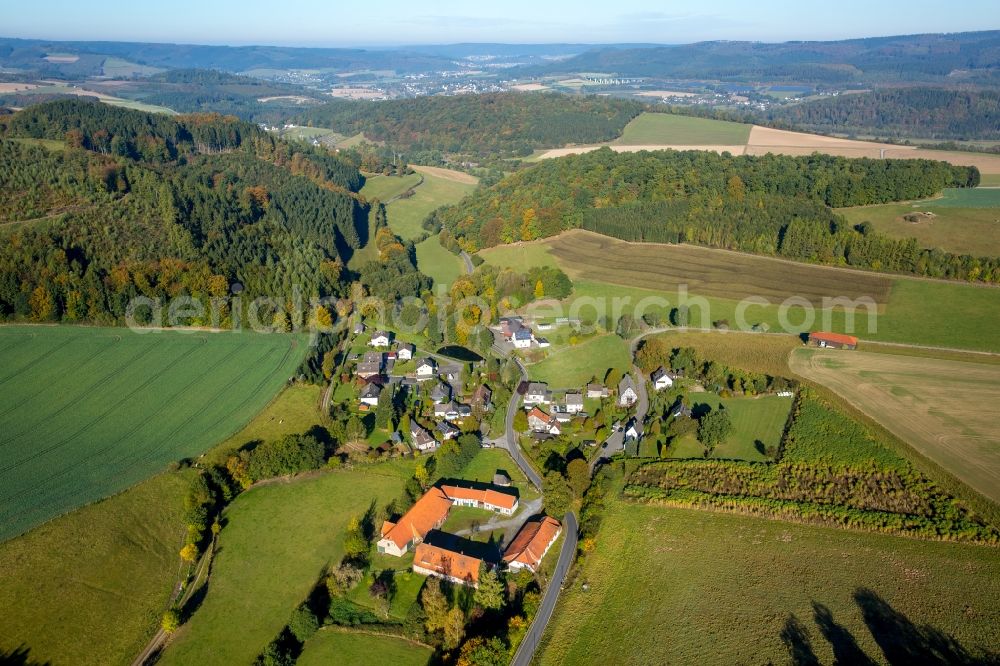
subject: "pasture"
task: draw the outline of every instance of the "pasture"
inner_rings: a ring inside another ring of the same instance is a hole
[[[1000,561],[992,548],[921,541],[702,511],[629,504],[611,499],[593,550],[585,558],[580,573],[562,594],[536,662],[544,666],[567,663],[589,664],[869,663],[864,657],[879,663],[912,663],[914,654],[926,654],[938,631],[974,654],[1000,649]],[[954,655],[941,663],[960,662]]]
[[[729,366],[749,371],[787,377],[789,373],[787,358],[791,351],[802,347],[802,341],[795,335],[764,335],[731,331],[707,331],[701,332],[676,330],[652,336],[661,339],[672,348],[690,347],[696,350],[701,357],[708,358]]]
[[[451,253],[440,244],[438,236],[432,235],[415,246],[418,269],[433,279],[435,284],[449,285],[466,271],[461,257]]]
[[[28,663],[95,665],[130,663],[157,629],[180,570],[178,552],[184,540],[183,503],[192,471],[160,474],[117,495],[56,518],[26,534],[0,544],[0,608],[0,658],[20,647],[28,650]]]
[[[713,458],[761,461],[770,460],[765,453],[766,448],[779,446],[787,418],[792,405],[792,398],[773,396],[720,398],[716,393],[691,393],[687,396],[696,413],[700,404],[715,410],[721,406],[728,414],[733,426],[731,433],[711,453]],[[703,458],[704,447],[693,435],[682,438],[680,442],[671,446],[667,453],[668,458]]]
[[[335,471],[254,487],[237,498],[224,513],[226,524],[219,537],[220,549],[214,561],[204,601],[172,641],[161,660],[161,664],[250,664],[287,622],[294,608],[305,599],[327,566],[338,562],[343,554],[344,529],[351,517],[362,515],[374,501],[379,508],[402,494],[405,479],[412,473],[412,463],[397,462],[351,471]]]
[[[444,205],[456,203],[476,187],[477,179],[467,174],[433,167],[413,166],[414,170],[423,177],[423,181],[415,187],[413,196],[403,199],[398,199],[387,206],[387,214],[389,225],[395,233],[405,240],[411,240],[425,233],[421,225],[428,215],[437,208]]]
[[[628,369],[631,365],[628,342],[614,334],[605,334],[580,341],[579,344],[567,344],[562,346],[549,348],[545,359],[526,366],[530,375],[533,380],[545,382],[554,388],[579,388],[593,379],[600,381],[608,368]]]
[[[293,373],[307,350],[305,336],[164,331],[141,334],[127,330],[90,327],[17,326],[0,328],[0,474],[0,539],[7,539],[67,511],[121,491],[155,474],[174,460],[199,455],[241,427],[269,401]]]
[[[1000,202],[993,207],[967,207],[943,205],[931,206],[929,202],[899,203],[839,209],[835,212],[841,215],[853,226],[869,221],[878,232],[897,238],[916,238],[921,247],[942,249],[947,251],[978,256],[1000,256]],[[913,221],[906,220],[903,216],[912,216]]]
[[[374,175],[366,176],[365,183],[359,193],[370,200],[377,199],[384,203],[404,193],[408,190],[415,187],[421,183],[422,179],[420,174],[415,173],[402,176],[396,176]]]
[[[345,631],[335,628],[325,628],[307,642],[301,655],[296,663],[300,666],[324,666],[331,663],[348,664],[355,666],[380,666],[389,663],[399,666],[427,666],[433,652],[431,648],[400,638]]]
[[[662,113],[644,112],[625,125],[621,137],[611,142],[618,145],[664,146],[669,145],[730,145],[738,147],[745,146],[749,138],[752,125],[690,116]]]
[[[980,188],[945,188],[939,197],[915,202],[922,207],[941,208],[1000,208],[1000,188]]]
[[[792,353],[789,363],[793,371],[830,389],[928,458],[994,502],[1000,502],[1000,437],[996,430],[996,405],[1000,403],[1000,367],[994,364],[979,364],[970,362],[861,352],[841,353],[830,350],[802,349]]]
[[[527,273],[531,268],[545,266],[558,267],[558,263],[551,253],[551,246],[549,242],[543,240],[539,241],[521,242],[497,246],[481,250],[477,253],[486,263],[503,268],[507,268],[520,273]]]

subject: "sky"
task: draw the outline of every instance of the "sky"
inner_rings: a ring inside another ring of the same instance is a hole
[[[244,45],[253,44],[320,46],[376,46],[470,42],[542,43],[569,42],[596,43],[648,42],[673,44],[716,39],[765,41],[820,40],[919,33],[1000,29],[1000,0],[963,0],[960,12],[949,2],[922,0],[829,0],[823,3],[807,0],[613,0],[502,0],[498,2],[386,0],[289,0],[47,0],[40,3],[0,0],[0,36],[65,40],[102,40]]]

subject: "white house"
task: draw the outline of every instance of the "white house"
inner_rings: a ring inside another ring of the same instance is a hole
[[[382,390],[382,387],[374,383],[369,383],[362,391],[359,397],[361,403],[367,404],[373,407],[379,405],[379,397]]]
[[[436,440],[431,436],[429,432],[416,423],[411,421],[410,430],[410,435],[414,448],[421,451],[431,450],[437,448],[438,444]]]
[[[432,358],[422,358],[417,362],[416,369],[416,377],[420,380],[425,380],[433,378],[436,372],[437,364]]]
[[[512,337],[512,342],[514,347],[520,349],[530,348],[533,336],[531,330],[526,328],[520,328],[515,331]]]
[[[389,348],[391,341],[391,335],[389,332],[381,331],[376,331],[369,342],[369,345],[378,348]]]
[[[619,405],[625,407],[631,407],[638,399],[638,395],[636,387],[630,375],[626,374],[619,383]]]
[[[436,424],[436,429],[441,436],[443,440],[447,441],[455,437],[460,434],[460,430],[446,421],[441,421]]]
[[[538,337],[540,338],[536,338],[536,342],[540,348],[546,348],[551,346],[551,344],[547,338]]]
[[[537,382],[529,382],[524,397],[524,402],[527,405],[542,404],[548,404],[551,399],[545,383]]]
[[[651,374],[651,378],[654,388],[657,391],[672,387],[674,382],[673,378],[670,373],[661,366]]]
[[[641,435],[641,431],[636,419],[632,418],[627,424],[624,433],[625,440],[632,439],[639,439]]]
[[[540,433],[547,433],[553,435],[558,435],[561,431],[556,418],[548,414],[537,407],[533,407],[528,413],[527,419],[529,427],[533,432]]]
[[[573,414],[583,411],[584,405],[584,398],[582,393],[578,392],[570,392],[565,394],[565,403],[566,411]]]
[[[587,398],[593,398],[600,399],[608,397],[608,391],[606,387],[601,384],[593,383],[587,385]]]
[[[397,350],[397,358],[400,360],[412,360],[415,349],[414,345],[408,343],[400,344]]]
[[[451,388],[447,383],[439,382],[430,390],[430,397],[435,404],[441,404],[450,401],[452,394]]]

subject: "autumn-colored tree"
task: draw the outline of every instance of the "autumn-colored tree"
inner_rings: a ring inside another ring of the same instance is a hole
[[[29,303],[31,310],[31,318],[35,321],[42,321],[50,319],[53,313],[54,306],[52,296],[48,289],[42,285],[38,285],[32,292],[29,298]]]
[[[505,604],[505,587],[495,570],[483,564],[480,567],[479,582],[474,594],[474,602],[483,608],[491,610],[498,610]]]
[[[164,612],[161,621],[161,628],[168,635],[173,633],[180,627],[181,621],[179,610],[172,608]]]
[[[444,644],[447,649],[453,649],[459,646],[465,634],[465,616],[461,608],[457,606],[448,611],[444,627]]]
[[[327,380],[331,379],[335,364],[336,359],[336,355],[335,351],[331,350],[324,353],[322,360],[322,365],[321,367],[323,375]]]
[[[441,589],[439,580],[434,577],[428,577],[420,598],[421,604],[426,617],[425,626],[429,633],[444,629],[447,623],[448,615],[448,601]]]
[[[566,474],[568,482],[576,497],[582,497],[586,491],[590,484],[590,477],[589,468],[586,461],[581,458],[576,458],[568,463],[566,470]]]
[[[316,327],[323,330],[328,330],[332,328],[333,324],[332,316],[329,310],[325,307],[321,305],[317,305],[314,311],[313,321]]]
[[[197,546],[191,543],[187,543],[181,550],[179,554],[182,560],[189,563],[193,563],[197,560],[198,554]]]
[[[541,280],[538,280],[534,287],[534,294],[536,299],[544,298],[544,286]]]

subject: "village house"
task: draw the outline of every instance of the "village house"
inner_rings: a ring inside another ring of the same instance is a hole
[[[671,373],[670,373],[661,366],[651,374],[651,380],[656,391],[659,391],[673,386],[674,378]]]
[[[428,532],[441,526],[445,522],[452,502],[440,488],[432,487],[414,503],[412,507],[396,522],[384,521],[380,531],[380,538],[377,544],[378,552],[399,557],[403,556],[411,547],[422,542]]]
[[[587,385],[587,397],[593,399],[602,399],[609,396],[608,389],[602,384],[593,383]]]
[[[436,373],[437,364],[432,358],[422,358],[417,363],[415,372],[417,379],[423,381],[433,378]]]
[[[403,343],[398,346],[396,353],[399,360],[404,361],[412,360],[415,350],[415,345],[407,343]]]
[[[582,412],[584,408],[584,398],[582,393],[573,391],[575,392],[569,392],[565,394],[565,405],[566,411],[572,414],[576,414]]]
[[[858,338],[854,336],[828,332],[814,332],[809,334],[809,342],[821,348],[845,349],[850,350],[856,349],[858,342]]]
[[[619,383],[618,387],[619,399],[619,405],[623,407],[630,407],[635,404],[638,399],[638,395],[636,387],[631,375],[626,374]]]
[[[526,328],[520,328],[515,331],[512,337],[512,342],[514,347],[520,349],[530,348],[533,337],[531,330]]]
[[[638,440],[641,436],[641,427],[634,417],[629,419],[624,431],[624,438],[627,440]]]
[[[551,393],[549,392],[545,383],[537,382],[529,382],[526,387],[523,400],[525,405],[548,404],[551,402]]]
[[[441,436],[443,442],[455,438],[460,432],[460,430],[447,421],[441,421],[436,424],[436,429]]]
[[[431,399],[436,405],[450,401],[452,394],[451,386],[443,382],[439,382],[431,389],[430,394]]]
[[[413,447],[419,451],[429,451],[437,448],[438,442],[432,437],[428,431],[415,422],[411,421],[410,430],[410,436]]]
[[[391,332],[381,331],[376,331],[372,336],[368,345],[379,348],[387,348],[391,345],[392,336]]]
[[[358,321],[353,327],[352,331],[355,335],[359,335],[364,333],[366,329],[365,325],[362,321]]]
[[[492,390],[485,384],[481,384],[474,392],[471,399],[471,404],[474,409],[479,409],[484,412],[492,410]]]
[[[379,404],[379,397],[382,391],[382,387],[378,384],[370,381],[364,388],[359,395],[359,399],[361,403],[374,407]]]
[[[436,403],[433,408],[433,411],[435,418],[443,418],[447,419],[449,414],[454,414],[453,418],[448,420],[454,420],[457,416],[458,413],[453,401],[449,401],[441,403]]]
[[[362,360],[357,364],[356,374],[362,378],[367,378],[380,374],[382,369],[382,353],[378,352],[366,352]]]
[[[522,320],[517,317],[504,317],[500,319],[501,334],[506,341],[510,341],[516,332],[522,328]]]
[[[557,418],[548,414],[536,406],[528,412],[527,418],[529,427],[533,432],[557,435],[561,432],[559,427]]]
[[[480,569],[483,565],[483,561],[477,558],[426,543],[420,543],[415,550],[412,570],[416,573],[435,576],[456,584],[468,585],[474,588],[478,587],[479,573]]]
[[[542,560],[561,533],[561,524],[552,517],[547,516],[540,519],[526,522],[504,552],[503,559],[508,568],[515,571],[525,569],[536,572]]]
[[[492,488],[480,489],[446,485],[441,488],[452,501],[454,506],[462,506],[483,509],[509,516],[514,514],[518,507],[518,499],[515,495],[491,489]]]

